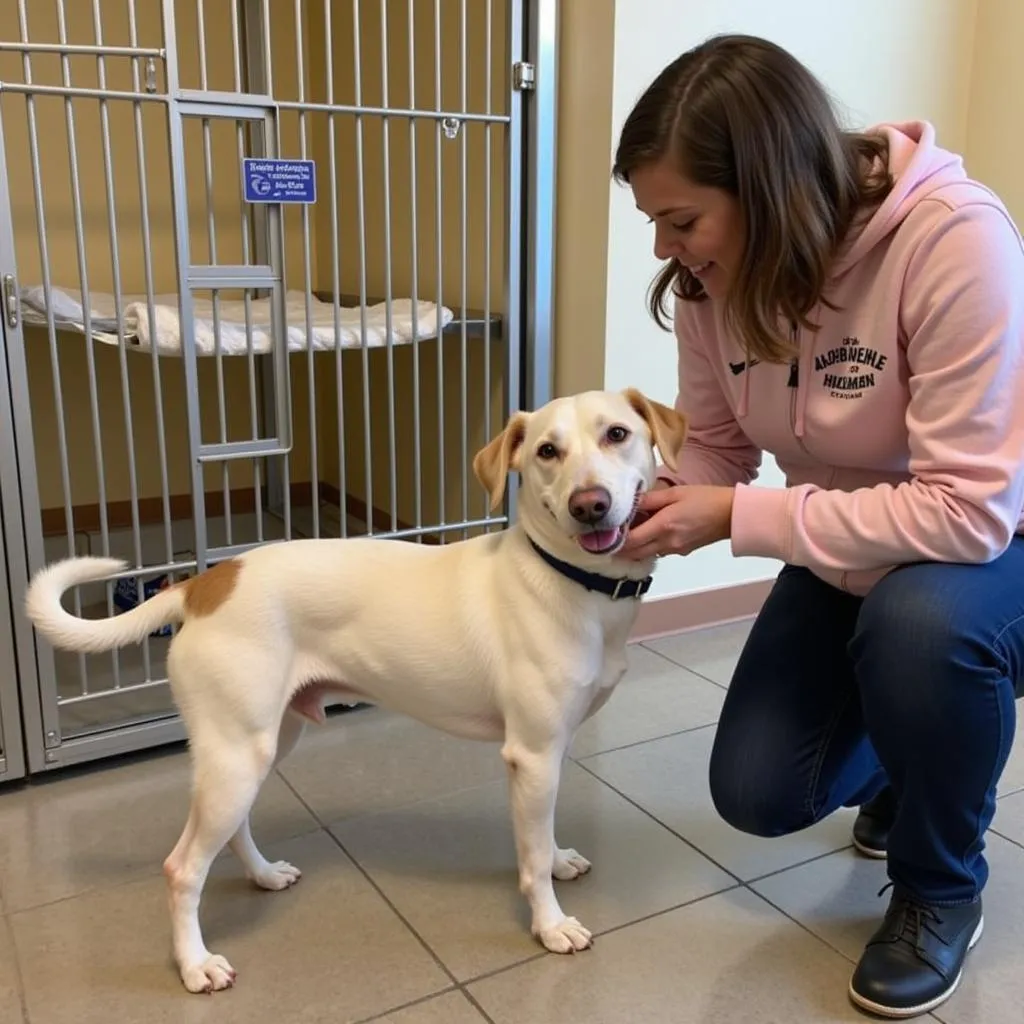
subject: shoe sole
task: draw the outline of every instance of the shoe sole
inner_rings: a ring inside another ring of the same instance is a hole
[[[887,859],[887,850],[867,846],[863,844],[855,837],[852,837],[852,845],[863,855],[876,860],[883,860]]]
[[[851,1001],[859,1008],[881,1017],[892,1019],[906,1019],[925,1014],[933,1010],[948,1000],[954,993],[959,985],[963,975],[963,965],[960,971],[949,987],[942,993],[931,1000],[914,1007],[902,1008],[889,1007],[878,1004],[858,994],[853,988],[852,979],[848,990]],[[984,917],[981,917],[968,946],[968,954],[974,948],[980,939],[984,928]]]

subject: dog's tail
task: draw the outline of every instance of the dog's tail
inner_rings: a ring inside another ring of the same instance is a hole
[[[128,564],[118,559],[88,556],[69,558],[43,568],[32,579],[26,593],[25,610],[28,617],[39,632],[57,648],[89,653],[98,653],[142,641],[148,634],[165,625],[182,620],[184,609],[184,594],[181,587],[173,586],[161,591],[128,612],[101,619],[84,619],[71,614],[62,606],[61,599],[64,593],[73,586],[98,581],[126,568]]]

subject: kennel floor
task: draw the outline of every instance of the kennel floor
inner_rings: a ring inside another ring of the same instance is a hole
[[[558,887],[564,907],[596,932],[594,948],[571,958],[546,954],[531,940],[517,887],[503,765],[495,747],[451,738],[372,708],[330,717],[269,779],[254,810],[254,834],[270,859],[287,858],[305,872],[294,889],[272,894],[250,888],[229,852],[215,863],[201,915],[209,947],[226,955],[238,971],[237,988],[211,997],[186,994],[172,966],[161,862],[178,837],[188,806],[188,764],[181,749],[128,758],[29,786],[0,790],[0,1024],[81,1024],[243,1021],[247,1024],[383,1021],[392,1024],[662,1024],[826,1024],[866,1020],[847,1002],[846,987],[854,962],[884,908],[885,864],[861,858],[850,847],[851,811],[784,840],[743,837],[715,816],[708,791],[707,765],[714,727],[747,626],[731,625],[632,646],[628,678],[603,711],[580,731],[566,766],[558,813],[558,838],[594,861],[590,875]],[[1024,997],[1024,749],[1019,742],[1001,784],[998,812],[987,842],[993,875],[986,895],[986,931],[958,993],[928,1018],[952,1024],[993,1024],[1017,1020]]]

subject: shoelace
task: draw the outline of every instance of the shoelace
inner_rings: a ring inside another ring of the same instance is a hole
[[[943,919],[935,908],[915,899],[911,896],[904,893],[897,893],[895,909],[897,917],[894,923],[893,934],[896,939],[908,942],[916,949],[920,947],[921,932],[925,930],[944,945],[949,945],[948,940],[934,927],[942,925]],[[879,898],[889,889],[894,887],[891,881],[878,891]]]

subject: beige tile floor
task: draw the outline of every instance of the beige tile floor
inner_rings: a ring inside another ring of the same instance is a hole
[[[160,863],[176,840],[187,807],[187,763],[179,750],[107,766],[31,787],[0,790],[0,1024],[142,1024],[236,1022],[243,1024],[383,1021],[399,1024],[814,1024],[862,1020],[844,994],[851,967],[883,907],[884,865],[854,856],[849,845],[850,813],[841,814],[798,836],[772,841],[745,838],[715,818],[707,790],[706,765],[715,722],[745,629],[740,624],[631,647],[629,678],[602,713],[580,732],[567,765],[559,810],[559,836],[594,860],[590,875],[559,887],[564,906],[597,932],[595,948],[571,959],[546,955],[528,938],[525,910],[517,893],[503,769],[496,748],[459,741],[371,709],[336,717],[308,739],[264,788],[254,818],[255,834],[273,860],[284,856],[305,870],[300,885],[282,894],[253,891],[227,853],[215,865],[203,914],[208,943],[231,959],[239,974],[236,989],[210,997],[187,995],[171,966]],[[1024,754],[1016,754],[1007,771],[989,849],[993,871],[988,895],[987,928],[962,989],[933,1016],[947,1024],[1007,1024],[1020,1020],[1024,991]]]

